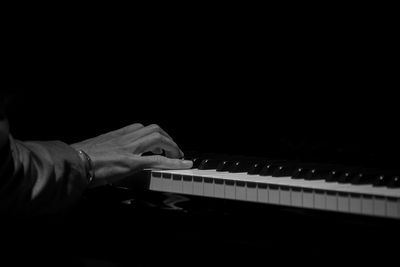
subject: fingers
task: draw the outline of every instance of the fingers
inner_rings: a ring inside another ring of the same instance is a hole
[[[140,159],[144,168],[149,168],[170,169],[188,169],[192,167],[193,166],[193,162],[189,160],[187,160],[173,159],[157,155],[153,156],[146,156],[140,157]]]
[[[135,123],[130,125],[129,125],[125,127],[119,129],[111,132],[112,133],[118,135],[128,134],[132,132],[134,132],[145,127],[141,124],[139,123]]]
[[[172,139],[172,137],[165,132],[161,127],[155,124],[150,125],[145,127],[142,127],[134,131],[128,132],[126,137],[128,141],[129,142],[133,142],[138,139],[142,137],[146,136],[153,133],[159,133],[170,139]]]
[[[169,138],[157,132],[154,132],[137,140],[128,146],[130,146],[134,153],[142,154],[146,152],[159,151],[162,149],[166,152],[166,156],[170,158],[179,158],[184,156],[183,152],[179,148],[177,144]]]
[[[117,130],[112,133],[120,136],[121,143],[127,148],[133,152],[138,154],[142,154],[146,152],[151,152],[155,154],[162,154],[164,149],[166,157],[171,158],[180,158],[184,156],[184,154],[177,145],[172,139],[170,135],[164,131],[161,127],[156,124],[145,126],[139,123],[136,123]]]

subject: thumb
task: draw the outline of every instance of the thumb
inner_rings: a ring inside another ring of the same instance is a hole
[[[193,162],[189,160],[173,159],[158,155],[154,155],[152,156],[143,156],[139,158],[142,162],[142,163],[145,168],[151,168],[170,169],[188,169],[192,167],[193,166]]]

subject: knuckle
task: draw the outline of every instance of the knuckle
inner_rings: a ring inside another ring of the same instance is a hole
[[[148,127],[152,127],[150,128],[155,131],[160,131],[161,129],[162,128],[158,125],[156,124],[152,124]]]
[[[133,126],[142,128],[143,127],[145,126],[141,123],[136,123],[134,124],[133,125]]]
[[[162,133],[161,135],[159,132],[155,132],[151,134],[153,139],[157,141],[162,141],[163,139]]]
[[[119,133],[122,134],[126,134],[131,132],[135,130],[135,129],[142,128],[143,126],[143,125],[139,123],[136,123],[129,125],[121,129],[123,130]]]

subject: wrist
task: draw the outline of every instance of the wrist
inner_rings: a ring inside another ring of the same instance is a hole
[[[94,173],[94,168],[93,163],[90,157],[85,151],[81,150],[77,150],[78,154],[82,161],[84,165],[85,169],[86,177],[88,185],[92,184],[93,181],[95,176]]]

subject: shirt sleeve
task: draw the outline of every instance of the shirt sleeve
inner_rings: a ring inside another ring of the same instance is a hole
[[[37,142],[24,142],[14,139],[10,134],[7,120],[4,115],[0,114],[0,210],[11,215],[21,216],[44,215],[63,212],[74,204],[81,197],[87,186],[85,167],[78,154],[71,146],[59,141]]]

